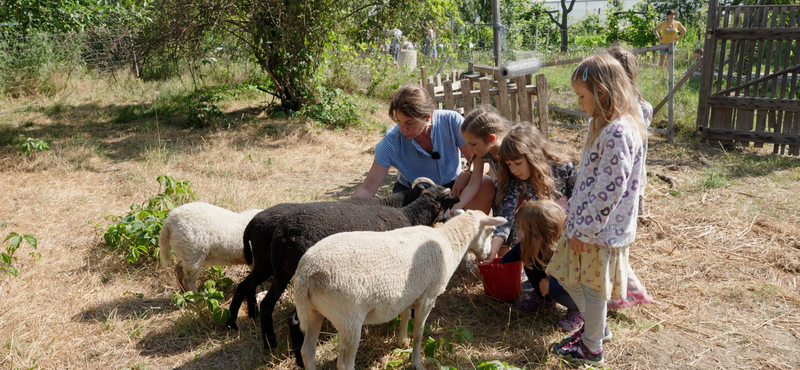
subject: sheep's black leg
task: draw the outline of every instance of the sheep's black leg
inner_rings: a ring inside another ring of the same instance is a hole
[[[296,309],[294,309],[288,320],[289,326],[290,344],[292,348],[291,352],[295,353],[296,363],[299,368],[304,368],[303,360],[302,355],[302,348],[304,339],[304,335],[300,328],[299,322]]]
[[[246,296],[247,308],[248,315],[251,319],[255,320],[258,316],[258,308],[256,296],[257,286],[253,289],[249,289]]]
[[[277,339],[274,331],[273,320],[272,316],[273,316],[274,309],[279,299],[285,290],[288,284],[288,280],[277,274],[274,276],[267,294],[260,304],[260,315],[262,342],[266,350],[270,350],[276,348],[277,344]]]
[[[254,269],[236,288],[229,309],[230,313],[230,317],[226,323],[228,327],[234,330],[238,330],[238,326],[236,323],[238,315],[238,312],[243,300],[247,297],[248,303],[248,313],[250,317],[255,318],[257,311],[255,300],[255,292],[259,284],[268,279],[269,275],[265,278],[262,275],[258,269]],[[251,295],[252,297],[252,307],[251,304]]]

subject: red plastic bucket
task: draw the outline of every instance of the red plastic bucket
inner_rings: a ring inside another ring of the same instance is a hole
[[[494,299],[502,301],[509,301],[514,299],[518,296],[521,286],[521,279],[522,263],[521,261],[506,263],[500,263],[501,258],[495,258],[491,264],[480,265],[479,270],[483,283],[484,291],[486,295]]]

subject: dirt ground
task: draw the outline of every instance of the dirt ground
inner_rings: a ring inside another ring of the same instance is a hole
[[[30,157],[20,156],[17,148],[9,145],[0,151],[0,237],[12,232],[33,234],[39,240],[40,261],[32,261],[23,248],[18,254],[19,277],[0,276],[0,369],[230,369],[234,368],[295,369],[294,359],[286,353],[286,320],[292,304],[286,295],[274,315],[281,346],[271,354],[261,350],[257,325],[240,312],[238,333],[198,322],[169,301],[177,286],[171,270],[128,265],[104,244],[100,228],[107,226],[106,215],[125,215],[132,203],[140,203],[160,191],[155,177],[164,174],[193,183],[198,199],[234,210],[265,208],[278,203],[338,199],[350,195],[363,178],[372,161],[372,150],[381,132],[327,131],[308,123],[267,118],[247,106],[227,112],[237,118],[231,128],[192,130],[140,122],[113,124],[109,122],[117,107],[76,103],[55,113],[36,110],[0,117],[6,131],[19,127],[27,136],[48,137],[53,149]],[[606,367],[620,369],[777,369],[800,368],[800,201],[800,159],[771,155],[771,148],[729,151],[685,139],[672,146],[658,135],[650,139],[646,212],[631,251],[631,264],[657,303],[609,313],[609,323],[615,339],[606,346]],[[520,368],[565,368],[545,350],[548,344],[562,337],[555,324],[562,312],[527,313],[484,297],[479,278],[466,270],[458,270],[428,320],[432,340],[451,339],[458,330],[469,329],[475,339],[438,350],[427,367],[449,366],[468,370],[485,361],[498,360]],[[410,364],[406,353],[394,349],[396,332],[391,325],[366,326],[357,359],[358,368],[405,368]],[[335,369],[337,342],[334,328],[326,325],[316,360],[321,369]],[[584,131],[554,128],[552,138],[577,158]],[[238,282],[247,274],[244,267],[228,267],[225,272]]]

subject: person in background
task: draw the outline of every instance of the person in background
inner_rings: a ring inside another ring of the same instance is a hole
[[[403,32],[396,28],[391,30],[389,34],[390,38],[389,49],[389,53],[392,57],[395,63],[397,63],[399,56],[400,51],[403,49],[403,37],[402,33]]]
[[[653,33],[662,45],[665,45],[674,42],[677,46],[677,42],[685,35],[686,31],[685,27],[679,22],[675,20],[676,14],[675,10],[668,10],[666,14],[667,16],[667,20],[663,21],[653,28]],[[660,54],[659,66],[665,66],[665,57],[670,50],[666,49],[659,50]]]
[[[426,38],[424,52],[425,55],[431,57],[433,61],[436,61],[438,54],[436,40],[436,33],[434,29],[431,25],[426,25]]]
[[[697,48],[692,52],[691,57],[692,59],[696,61],[702,59],[703,57],[703,48]],[[701,72],[702,70],[702,65],[698,68],[697,72]]]
[[[365,179],[352,196],[373,197],[391,167],[395,167],[398,172],[393,188],[394,193],[410,190],[411,183],[418,177],[427,177],[435,183],[453,189],[454,196],[459,196],[463,188],[456,187],[456,179],[460,176],[467,178],[471,175],[461,170],[461,155],[471,160],[473,156],[461,134],[461,126],[464,118],[455,111],[445,110],[436,110],[433,100],[425,89],[417,85],[406,85],[400,87],[393,95],[388,114],[397,125],[390,128],[382,140],[376,145],[373,163]],[[489,213],[495,188],[490,177],[481,177],[476,192],[470,201],[460,206],[464,209],[474,209]],[[469,185],[469,180],[458,183]]]

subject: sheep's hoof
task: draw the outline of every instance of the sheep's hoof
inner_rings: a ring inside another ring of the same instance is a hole
[[[228,320],[226,324],[228,328],[232,330],[237,331],[239,330],[239,328],[236,322],[236,320]]]
[[[410,342],[411,341],[407,338],[399,338],[397,342],[397,345],[402,348],[406,348],[409,346]]]

